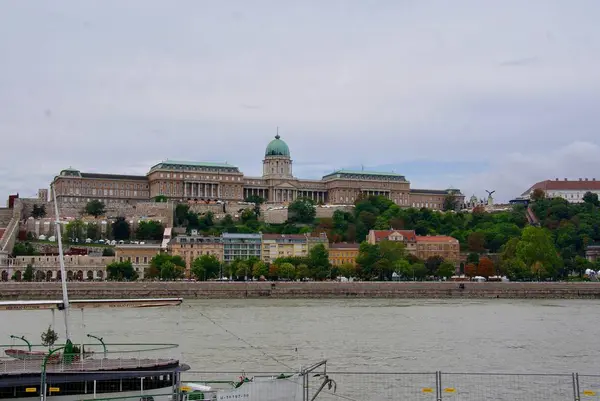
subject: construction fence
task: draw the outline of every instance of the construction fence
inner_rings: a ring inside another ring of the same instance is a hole
[[[564,374],[514,374],[433,372],[429,373],[385,373],[363,372],[343,372],[327,371],[326,376],[333,381],[331,387],[327,384],[317,396],[317,400],[365,400],[458,401],[489,401],[600,401],[600,375],[584,375],[576,373]],[[206,383],[214,388],[231,388],[233,382],[255,377],[275,377],[281,374],[264,372],[250,373],[188,371],[181,374],[182,382]],[[311,400],[323,382],[324,372],[316,372],[297,384],[303,387],[303,397],[288,399]]]

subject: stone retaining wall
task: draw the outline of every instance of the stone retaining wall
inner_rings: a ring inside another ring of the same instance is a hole
[[[465,283],[462,290],[456,282],[412,283],[356,282],[352,283],[322,282],[301,283],[263,282],[236,283],[216,282],[136,282],[132,283],[106,282],[73,282],[68,285],[71,298],[135,298],[158,297],[209,298],[401,298],[515,298],[593,299],[600,298],[600,283]],[[59,282],[45,283],[0,282],[0,299],[61,299],[61,288]]]

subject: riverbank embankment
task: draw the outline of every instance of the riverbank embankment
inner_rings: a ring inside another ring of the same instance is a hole
[[[409,298],[482,298],[541,299],[600,299],[600,283],[587,282],[575,283],[470,283],[464,283],[464,288],[456,282],[274,282],[91,282],[70,282],[69,287],[70,298],[85,299],[153,298],[158,297],[180,297],[190,299],[266,298]],[[59,282],[0,282],[0,300],[45,299],[62,299],[61,286]]]

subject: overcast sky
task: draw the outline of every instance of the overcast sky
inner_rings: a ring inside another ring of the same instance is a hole
[[[290,147],[297,177],[314,179],[341,167],[393,171],[407,175],[413,188],[460,188],[468,196],[495,189],[500,200],[513,198],[537,180],[559,177],[600,177],[600,0],[505,0],[501,1],[461,0],[233,1],[121,1],[47,1],[3,0],[0,9],[0,197],[2,204],[10,192],[29,197],[48,185],[56,173],[69,166],[91,172],[145,174],[151,165],[166,159],[227,162],[237,165],[246,175],[260,175],[265,146],[275,134],[277,126]]]

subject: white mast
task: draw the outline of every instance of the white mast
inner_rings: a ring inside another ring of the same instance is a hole
[[[57,201],[55,184],[52,184],[51,188],[53,196],[55,212],[55,227],[58,245],[62,287],[64,320],[65,326],[65,331],[66,339],[70,341],[70,335],[68,319],[69,311],[69,303],[67,289],[67,285],[66,281],[67,277],[64,261],[64,258],[62,244],[61,229],[60,225],[62,224],[60,221]]]

